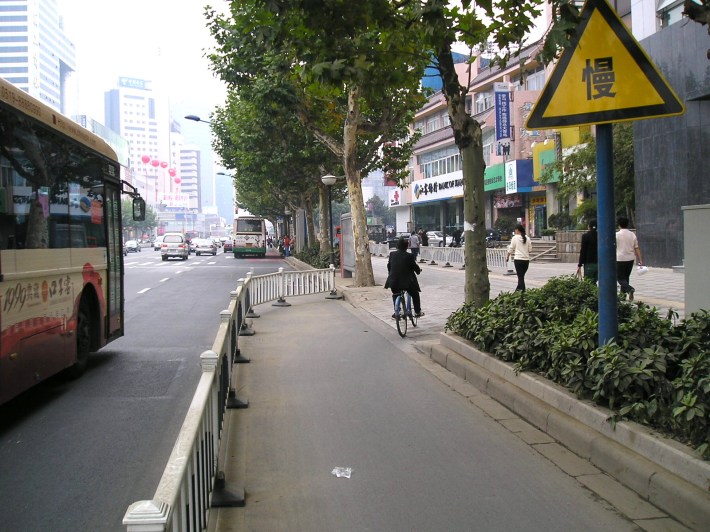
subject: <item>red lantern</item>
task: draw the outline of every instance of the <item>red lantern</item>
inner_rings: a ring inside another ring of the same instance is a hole
[[[180,184],[181,182],[181,178],[177,177],[176,178],[175,176],[174,181],[176,184]]]
[[[163,161],[164,162],[160,162],[160,166],[163,168],[167,168],[168,167],[168,163]]]
[[[146,155],[144,155],[141,157],[141,161],[145,164],[147,164],[150,160],[150,156]]]
[[[176,175],[176,170],[174,168],[170,168],[172,169],[169,169],[169,174],[172,178],[173,177]]]
[[[153,160],[152,159],[151,164],[153,167],[158,167],[160,163],[158,160]]]

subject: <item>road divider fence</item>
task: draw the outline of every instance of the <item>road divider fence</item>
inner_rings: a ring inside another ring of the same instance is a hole
[[[465,263],[464,247],[447,247],[421,246],[418,258],[419,262],[434,265],[440,265],[444,267],[451,267],[456,266],[463,267]],[[486,248],[486,261],[488,269],[496,269],[508,271],[510,268],[506,261],[507,248]],[[387,257],[391,250],[388,243],[376,243],[371,241],[369,244],[369,250],[372,255],[383,257]]]
[[[249,403],[237,398],[235,389],[236,369],[240,363],[250,362],[239,351],[238,337],[254,334],[248,324],[248,319],[260,317],[254,311],[253,306],[275,301],[274,306],[291,306],[284,299],[288,296],[297,296],[328,292],[335,295],[335,269],[332,264],[328,269],[296,271],[285,271],[281,267],[277,273],[254,276],[252,270],[244,279],[239,279],[237,289],[231,292],[229,307],[220,313],[220,324],[212,348],[199,355],[202,373],[194,395],[156,491],[150,500],[140,500],[131,504],[124,515],[123,524],[127,532],[184,531],[199,531],[207,529],[210,508],[245,506],[245,492],[243,488],[228,482],[219,465],[219,453],[227,408],[247,408]]]

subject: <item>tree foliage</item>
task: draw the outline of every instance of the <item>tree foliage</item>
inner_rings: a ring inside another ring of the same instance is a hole
[[[582,142],[573,150],[561,159],[548,164],[541,174],[540,181],[547,184],[555,174],[559,177],[558,188],[558,198],[563,202],[580,193],[586,198],[575,213],[577,217],[587,219],[593,218],[596,205],[595,195],[597,183],[596,161],[597,150],[595,137],[588,133],[582,136]],[[633,130],[631,122],[613,124],[613,162],[615,207],[617,214],[623,214],[631,220],[635,219],[634,153]]]
[[[150,205],[146,204],[146,213],[144,221],[137,221],[133,220],[133,200],[130,198],[124,198],[121,203],[122,226],[125,239],[127,235],[132,232],[136,238],[140,238],[144,234],[151,235],[158,224],[156,212]]]
[[[321,2],[240,0],[231,3],[231,14],[227,18],[208,10],[208,19],[219,48],[211,57],[215,71],[239,93],[260,82],[271,88],[263,91],[295,115],[301,125],[307,129],[338,158],[346,176],[352,211],[355,246],[355,286],[369,286],[375,283],[368,248],[365,213],[359,177],[379,165],[389,166],[388,173],[401,176],[407,160],[397,162],[397,150],[388,150],[385,159],[381,147],[403,141],[412,143],[407,134],[415,112],[423,103],[418,87],[425,64],[425,57],[415,36],[396,23],[396,5],[386,0],[355,2],[347,0],[325,0]]]

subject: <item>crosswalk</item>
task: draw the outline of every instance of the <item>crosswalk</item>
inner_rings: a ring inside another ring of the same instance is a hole
[[[161,260],[161,255],[157,254],[145,261],[145,257],[124,257],[124,269],[130,269],[152,267],[167,267],[179,265],[185,267],[189,267],[206,266],[224,264],[224,261],[234,261],[233,255],[229,254],[210,256],[202,256],[198,257],[191,255],[187,261],[172,259],[165,261]]]

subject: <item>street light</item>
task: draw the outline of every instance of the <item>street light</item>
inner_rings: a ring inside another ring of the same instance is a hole
[[[206,123],[211,125],[212,123],[211,121],[203,120],[198,116],[194,115],[187,115],[183,118],[193,121]]]
[[[335,184],[337,177],[331,174],[327,174],[321,177],[322,183],[328,188],[329,220],[329,230],[330,252],[330,260],[331,264],[335,265],[333,239],[332,205],[332,186]]]

